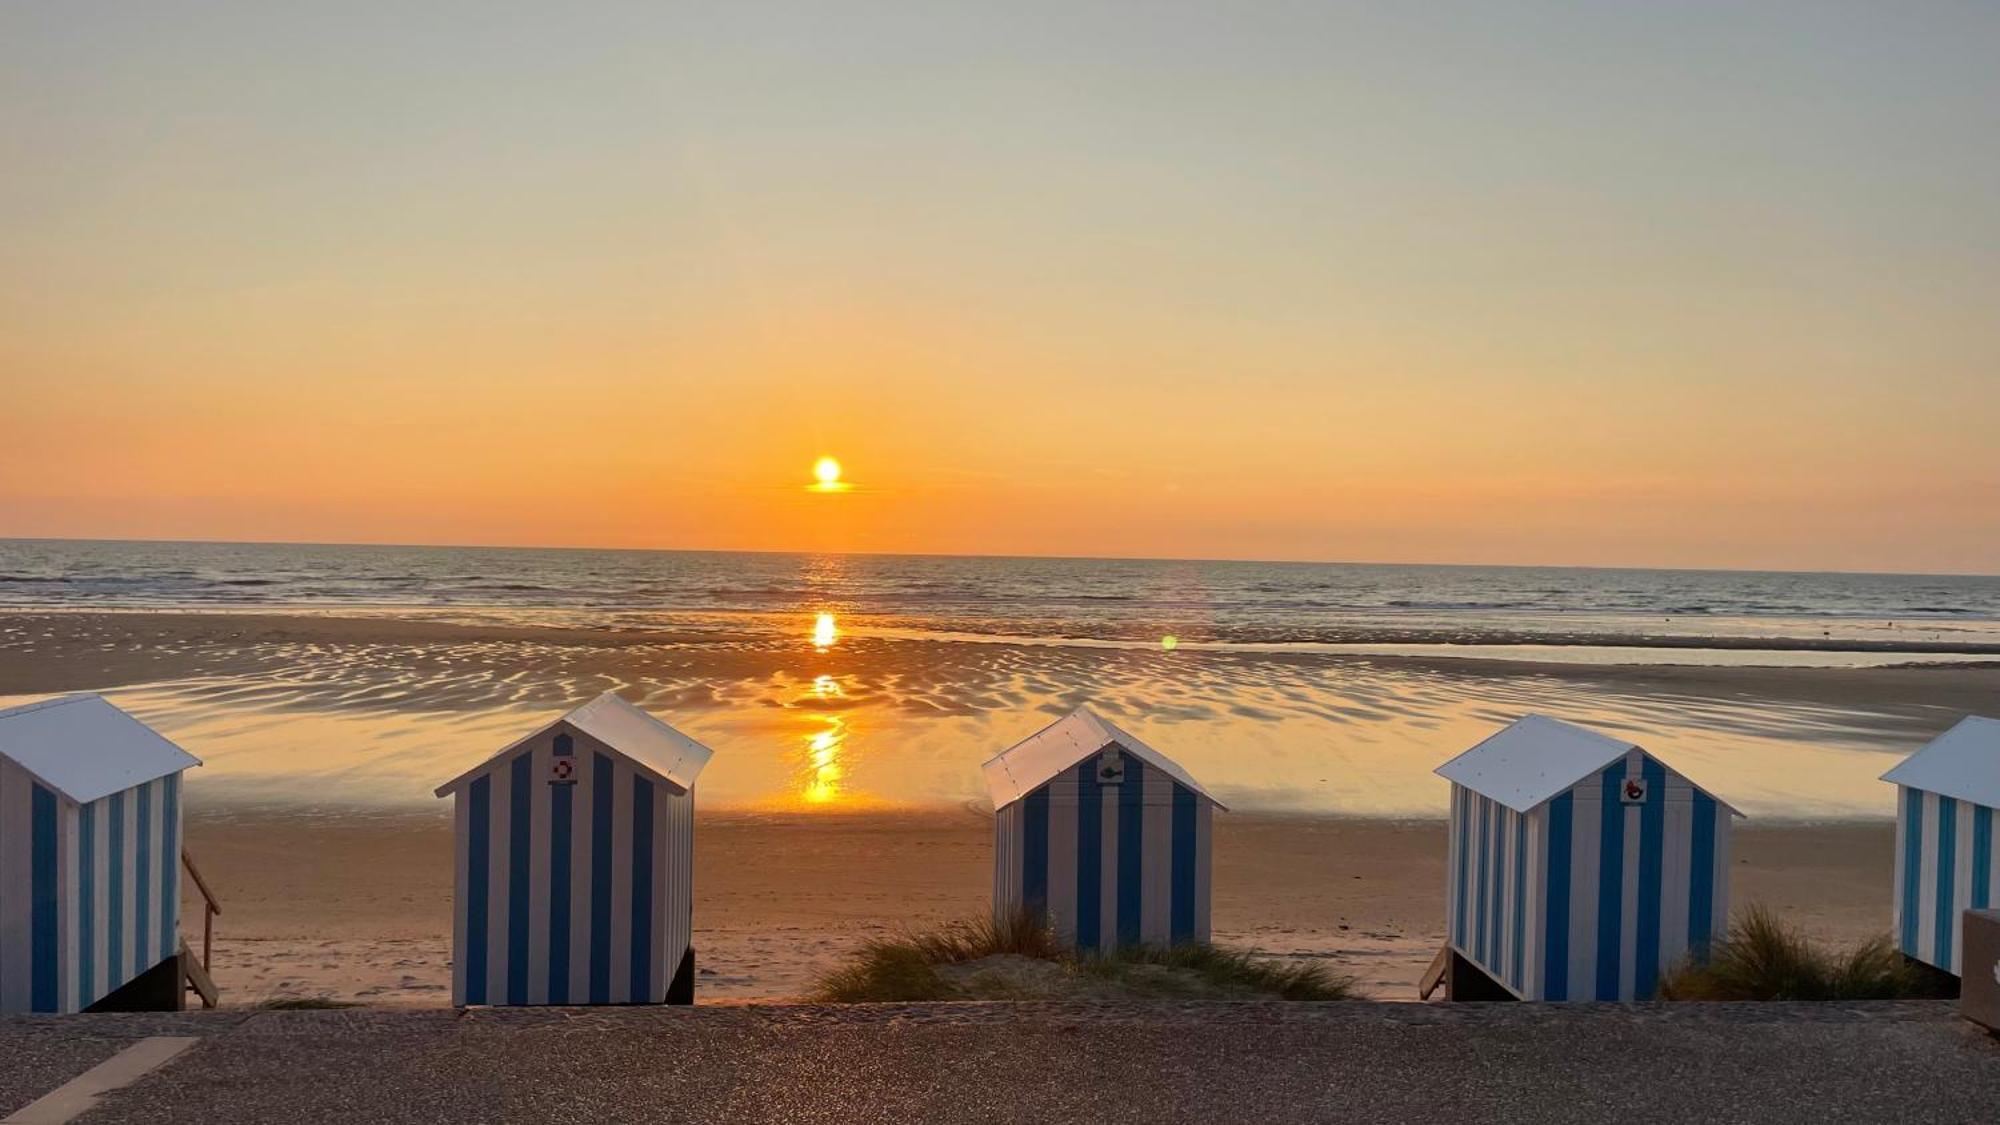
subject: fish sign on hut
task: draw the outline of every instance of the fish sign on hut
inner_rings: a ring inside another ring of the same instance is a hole
[[[455,1005],[522,1005],[692,1003],[693,994],[692,902],[693,788],[712,751],[609,691],[507,746],[435,791],[455,799],[456,829],[453,996]]]
[[[983,764],[983,771],[996,809],[993,914],[1002,922],[1023,912],[1046,919],[1062,940],[1088,951],[1209,941],[1210,932],[1212,812],[1223,808],[1176,762],[1088,709],[1080,708]]]

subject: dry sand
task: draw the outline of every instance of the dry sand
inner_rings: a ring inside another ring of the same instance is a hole
[[[231,1004],[251,1004],[279,996],[321,996],[379,1004],[439,1004],[449,1002],[450,821],[432,815],[314,816],[191,813],[187,841],[221,900],[215,972]],[[707,1002],[794,997],[808,991],[814,978],[868,938],[978,915],[987,907],[991,829],[984,815],[967,814],[718,816],[703,819],[696,867],[699,998]],[[1443,938],[1443,826],[1432,823],[1230,815],[1217,820],[1215,923],[1217,942],[1288,958],[1323,959],[1358,978],[1379,999],[1414,999],[1414,982]],[[1829,940],[1852,941],[1886,929],[1891,831],[1887,825],[1791,826],[1742,829],[1733,886],[1735,901],[1764,901]],[[191,899],[185,916],[191,934],[198,916]]]

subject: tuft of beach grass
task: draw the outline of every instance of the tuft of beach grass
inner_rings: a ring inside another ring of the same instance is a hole
[[[1724,939],[1712,945],[1706,962],[1686,961],[1659,984],[1660,999],[1694,1001],[1830,1001],[1929,998],[1938,995],[1930,977],[1902,956],[1887,935],[1877,936],[1844,951],[1820,947],[1761,904],[1752,904],[1737,912]]]
[[[821,976],[810,998],[829,1003],[905,1002],[959,999],[990,1000],[1045,998],[1054,993],[1115,993],[1124,998],[1255,997],[1302,1001],[1359,999],[1357,983],[1322,964],[1286,964],[1202,943],[1189,943],[1167,947],[1134,946],[1107,953],[1080,953],[1065,945],[1043,920],[1024,912],[999,921],[984,919],[951,924],[936,930],[867,942],[852,961]],[[967,973],[951,972],[955,967],[984,965],[989,962],[1031,965],[1039,971],[1031,974],[1010,973],[1000,966]]]

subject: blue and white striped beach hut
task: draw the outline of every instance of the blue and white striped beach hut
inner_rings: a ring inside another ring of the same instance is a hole
[[[0,1012],[75,1012],[87,1009],[178,954],[182,770],[201,763],[161,735],[98,695],[73,695],[0,710]],[[177,966],[165,994],[178,999],[181,982]]]
[[[994,913],[1001,921],[1023,909],[1047,918],[1063,938],[1086,950],[1209,941],[1210,934],[1212,811],[1223,807],[1175,762],[1086,708],[1080,708],[987,762],[982,767],[996,809]]]
[[[2000,721],[1970,715],[1882,776],[1899,787],[1894,892],[1894,914],[1898,948],[1909,957],[1955,975],[1960,975],[1961,953],[1958,940],[1963,910],[2000,904],[2000,859],[1994,833],[1995,808],[2000,808]]]
[[[712,751],[608,691],[517,741],[435,791],[455,798],[456,827],[453,994],[456,1005],[692,1003],[694,959],[692,939],[693,786]]]
[[[1451,784],[1447,920],[1450,949],[1519,999],[1628,1001],[1651,998],[1661,975],[1691,950],[1699,956],[1727,926],[1729,857],[1733,809],[1635,745],[1551,718],[1530,714],[1437,768]]]

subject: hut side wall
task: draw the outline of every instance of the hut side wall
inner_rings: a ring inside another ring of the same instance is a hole
[[[565,726],[549,732],[463,783],[455,795],[454,1003],[508,1005],[661,1003],[691,940],[693,797],[634,769],[629,761],[581,732]],[[559,733],[571,738],[568,774],[559,773],[554,744]]]
[[[176,952],[179,920],[181,811],[179,774],[169,775],[79,807],[11,763],[0,762],[0,886],[23,889],[0,897],[0,1012],[79,1012]]]
[[[1524,999],[1613,1001],[1651,998],[1661,976],[1692,949],[1704,949],[1728,924],[1729,811],[1649,755],[1637,751],[1524,816],[1454,785],[1449,845],[1448,926],[1454,948]],[[1645,801],[1624,805],[1619,794],[1628,777],[1646,781]]]
[[[1530,864],[1540,840],[1538,814],[1523,814],[1454,784],[1448,842],[1447,928],[1454,948],[1517,996],[1532,997],[1540,935],[1535,905],[1542,890],[1538,864]]]
[[[1023,908],[1047,915],[1062,938],[1086,949],[1110,950],[1123,946],[1210,940],[1212,802],[1134,756],[1123,754],[1124,781],[1109,786],[1098,782],[1096,755],[996,812],[994,906],[999,919]]]
[[[1968,908],[1984,908],[2000,901],[2000,855],[1995,849],[1993,808],[1899,785],[1894,908],[1898,948],[1908,956],[1958,976],[1962,957],[1958,940],[1961,914]]]

